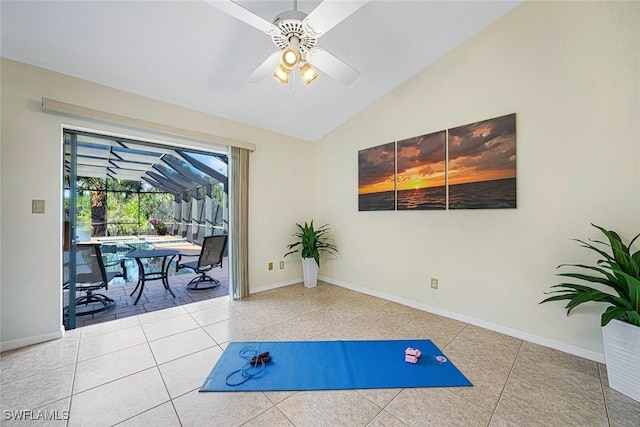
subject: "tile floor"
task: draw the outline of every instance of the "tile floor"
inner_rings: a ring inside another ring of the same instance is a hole
[[[30,423],[8,419],[9,411],[32,410],[31,417],[46,416],[69,419],[31,422],[37,425],[104,426],[416,426],[640,426],[640,404],[607,387],[606,370],[603,365],[483,329],[321,282],[317,288],[307,290],[301,284],[255,294],[239,302],[222,297],[72,330],[62,339],[0,354],[1,382],[0,407],[3,411],[2,425],[26,425]],[[260,392],[198,393],[198,389],[229,341],[246,340],[401,339],[430,337],[475,385],[463,388],[389,389],[300,392]]]

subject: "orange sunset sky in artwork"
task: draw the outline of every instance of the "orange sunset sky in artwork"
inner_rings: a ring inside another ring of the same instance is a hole
[[[440,131],[435,133],[398,141],[397,146],[397,187],[398,191],[409,190],[431,187],[439,187],[445,185],[445,131]]]
[[[359,167],[359,177],[358,194],[364,194],[390,191],[394,191],[395,187],[395,142],[359,151],[358,155]]]
[[[449,185],[495,180],[516,177],[516,162],[515,113],[497,118],[462,126],[448,130]]]
[[[397,176],[395,169],[395,150],[394,142],[359,151],[359,182],[358,193],[363,194],[392,191],[397,187],[397,191],[444,186],[447,178],[445,155],[446,132],[448,132],[448,175],[449,185],[495,180],[516,177],[515,114],[504,116],[455,128],[398,141],[397,146]]]

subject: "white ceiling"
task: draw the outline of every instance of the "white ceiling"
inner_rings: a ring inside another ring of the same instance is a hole
[[[323,74],[307,87],[300,83],[284,86],[270,77],[255,85],[244,81],[276,48],[269,36],[201,1],[1,1],[1,56],[127,91],[310,141],[317,141],[496,20],[517,5],[522,0],[504,1],[371,1],[321,37],[317,44],[361,72],[359,78],[348,88]],[[270,22],[278,13],[293,8],[293,1],[236,1]],[[298,9],[309,14],[319,1],[299,0]]]

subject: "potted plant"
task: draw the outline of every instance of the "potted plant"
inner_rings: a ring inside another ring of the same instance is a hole
[[[317,285],[318,270],[320,265],[320,252],[324,252],[332,254],[338,253],[336,247],[328,236],[329,230],[328,223],[318,228],[314,228],[313,219],[308,225],[306,221],[304,225],[296,224],[298,231],[292,235],[298,239],[287,247],[290,251],[284,255],[285,257],[294,253],[301,252],[303,270],[304,282],[305,287],[311,288]]]
[[[166,235],[168,230],[167,227],[164,222],[159,219],[153,218],[151,218],[147,221],[151,224],[155,231],[157,235]]]
[[[631,248],[640,235],[635,236],[627,246],[617,233],[592,224],[606,236],[607,241],[591,240],[587,242],[575,239],[582,246],[597,253],[601,258],[596,261],[595,265],[571,264],[562,264],[557,268],[577,268],[578,272],[560,272],[558,276],[573,279],[572,282],[565,282],[551,286],[558,289],[548,292],[553,295],[540,302],[568,300],[566,307],[568,316],[574,308],[586,302],[602,302],[608,305],[601,318],[606,363],[610,387],[640,402],[640,250],[633,253]],[[597,288],[578,283],[573,283],[574,280],[598,285]]]

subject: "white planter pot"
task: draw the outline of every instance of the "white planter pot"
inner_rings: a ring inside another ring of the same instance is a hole
[[[602,329],[609,386],[613,389],[618,391],[635,400],[640,402],[640,327],[617,320],[613,320],[605,326]]]
[[[308,288],[316,287],[317,283],[318,276],[318,272],[319,268],[313,256],[308,258],[302,258],[302,266],[303,270],[304,286]]]

